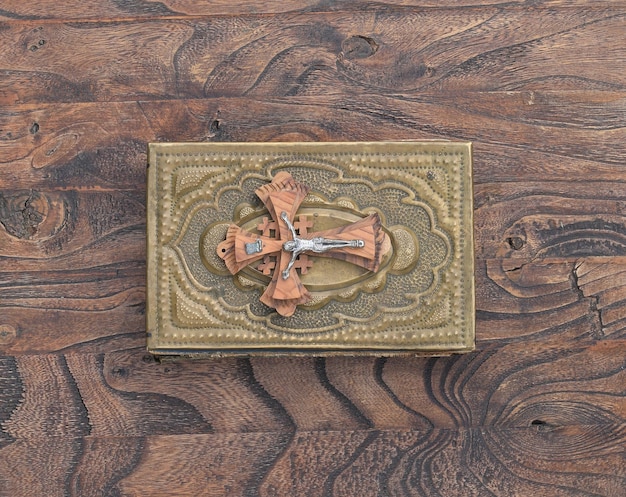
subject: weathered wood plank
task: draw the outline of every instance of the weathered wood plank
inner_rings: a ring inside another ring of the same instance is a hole
[[[106,101],[227,96],[279,97],[284,96],[368,93],[383,94],[405,93],[417,98],[426,90],[455,95],[474,91],[580,89],[621,90],[625,89],[626,45],[623,35],[626,21],[626,5],[601,8],[556,9],[539,7],[512,10],[491,5],[475,9],[380,10],[357,13],[316,13],[223,17],[207,19],[104,22],[34,22],[7,23],[0,33],[0,42],[5,47],[0,56],[0,69],[3,75],[0,103]],[[528,22],[529,17],[536,17],[541,22]]]
[[[582,425],[578,428],[534,426],[518,429],[431,430],[426,433],[411,431],[298,432],[292,436],[277,434],[218,434],[111,438],[49,439],[16,442],[0,451],[0,455],[7,463],[0,479],[6,495],[19,496],[62,495],[136,495],[169,496],[174,491],[179,496],[276,495],[340,496],[417,495],[493,495],[497,496],[524,495],[576,496],[583,495],[621,496],[625,481],[623,451],[619,444],[624,442],[624,426],[601,427]],[[604,430],[612,434],[611,442],[597,435]],[[43,464],[47,464],[47,471],[37,471]],[[579,471],[581,475],[573,479],[572,471]],[[563,450],[568,452],[568,460],[563,460]]]
[[[141,349],[108,353],[29,356],[0,359],[3,375],[20,388],[0,394],[3,444],[0,450],[0,489],[8,495],[35,495],[45,480],[54,496],[70,488],[79,495],[92,495],[107,485],[128,496],[140,491],[159,496],[175,488],[177,495],[196,495],[208,485],[216,495],[255,493],[284,495],[306,490],[313,495],[352,495],[417,485],[454,495],[459,476],[479,494],[490,491],[503,496],[519,491],[546,492],[550,495],[576,495],[577,491],[616,497],[626,481],[624,445],[626,408],[623,342],[596,342],[584,336],[584,325],[568,325],[531,341],[517,340],[467,355],[443,358],[368,358],[216,360],[190,361],[160,364],[149,359]],[[581,478],[571,479],[572,472],[582,472]]]
[[[73,20],[92,19],[100,21],[151,18],[186,18],[215,16],[309,12],[352,12],[373,11],[383,9],[404,12],[414,9],[445,8],[457,8],[462,9],[486,7],[498,7],[510,10],[529,8],[525,1],[487,0],[381,0],[376,2],[364,0],[345,0],[339,3],[316,0],[267,0],[263,2],[252,0],[166,0],[159,2],[143,1],[139,0],[120,2],[112,0],[98,1],[94,0],[88,1],[67,0],[61,3],[50,0],[43,0],[34,5],[14,0],[6,0],[0,11],[0,19],[40,21],[51,19]],[[560,8],[577,6],[594,7],[585,0],[542,0],[533,2],[533,6]],[[612,0],[611,5],[615,7],[625,6],[622,0]]]
[[[521,428],[533,425],[565,426],[623,424],[626,411],[623,383],[626,378],[623,353],[624,340],[598,341],[588,336],[585,320],[558,327],[530,340],[514,339],[506,343],[484,345],[482,350],[465,355],[439,358],[293,358],[214,359],[157,362],[140,347],[104,353],[76,353],[2,357],[3,371],[20,387],[2,395],[2,437],[4,441],[50,437],[74,438],[84,436],[104,437],[147,436],[151,434],[219,433],[322,431],[410,430],[424,433],[433,428],[453,429],[479,427]]]
[[[213,436],[153,436],[146,438],[131,437],[67,439],[60,438],[16,441],[0,450],[0,493],[9,496],[58,496],[73,495],[88,496],[111,495],[177,495],[243,495],[247,489],[253,489],[289,439],[289,435],[256,433]]]
[[[623,125],[626,108],[626,92],[569,91],[563,92],[534,93],[541,111],[527,104],[525,92],[510,92],[486,95],[484,99],[502,111],[488,113],[481,109],[480,97],[461,108],[454,108],[449,99],[434,95],[424,97],[423,101],[394,97],[364,96],[357,100],[345,97],[303,97],[260,101],[248,98],[123,103],[61,104],[38,106],[10,106],[0,110],[0,188],[13,191],[34,189],[115,191],[143,189],[145,185],[146,145],[149,141],[315,141],[422,139],[448,139],[474,142],[474,169],[476,182],[521,180],[540,175],[543,181],[568,181],[579,179],[588,182],[591,173],[594,180],[623,182],[622,166],[626,156],[623,148],[616,145],[626,139],[626,129]],[[537,111],[545,113],[543,121],[536,117]]]

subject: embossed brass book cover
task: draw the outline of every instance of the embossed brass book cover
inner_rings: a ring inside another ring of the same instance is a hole
[[[193,143],[150,144],[149,149],[148,192],[148,276],[147,309],[148,349],[155,354],[350,354],[447,353],[474,349],[474,309],[471,144],[447,142],[382,142],[378,143]]]

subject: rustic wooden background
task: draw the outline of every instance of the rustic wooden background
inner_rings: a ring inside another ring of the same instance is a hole
[[[332,2],[328,0],[3,0],[0,6],[0,495],[5,496],[508,496],[624,496],[626,484],[626,1],[394,0]],[[234,359],[160,363],[145,352],[145,221],[146,143],[150,141],[389,140],[398,139],[449,139],[474,141],[477,320],[477,352],[449,358]]]

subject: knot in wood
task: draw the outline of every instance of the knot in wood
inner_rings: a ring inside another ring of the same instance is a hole
[[[372,38],[360,35],[356,35],[346,39],[342,43],[342,49],[343,55],[347,60],[357,59],[361,59],[369,57],[375,54],[378,49],[378,44]]]

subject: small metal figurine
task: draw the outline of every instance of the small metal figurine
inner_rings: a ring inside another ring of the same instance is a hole
[[[363,248],[366,243],[362,240],[346,240],[330,239],[322,237],[317,237],[310,239],[301,238],[297,234],[294,227],[288,218],[287,213],[283,211],[280,218],[285,222],[291,233],[293,238],[283,244],[283,249],[288,252],[292,253],[291,259],[287,267],[282,273],[283,280],[289,277],[290,271],[299,255],[305,252],[324,253],[334,249],[350,247],[355,248]]]
[[[271,256],[277,258],[266,274],[273,269],[272,278],[260,300],[283,316],[292,316],[298,305],[307,303],[313,298],[293,269],[299,267],[302,274],[313,264],[307,259],[307,254],[343,260],[374,272],[378,271],[383,258],[390,246],[389,238],[384,232],[379,216],[375,213],[353,223],[320,232],[307,233],[305,228],[297,229],[291,222],[309,190],[307,186],[298,182],[288,172],[280,172],[267,184],[257,189],[256,193],[268,209],[272,222],[267,219],[258,228],[264,235],[253,234],[234,224],[230,225],[225,240],[218,245],[217,253],[224,261],[229,271],[234,274],[256,261]],[[270,224],[277,237],[265,236],[270,234]],[[300,227],[305,216],[300,216]]]

